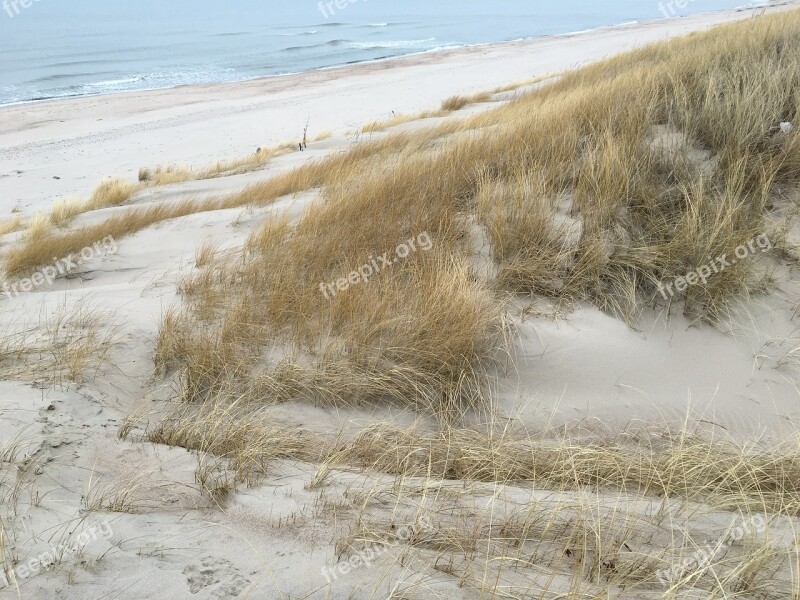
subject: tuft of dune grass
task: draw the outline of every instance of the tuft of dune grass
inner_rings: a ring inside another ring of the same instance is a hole
[[[28,223],[25,232],[25,238],[28,243],[36,243],[49,234],[51,224],[49,218],[44,213],[37,213]]]
[[[0,222],[0,235],[4,235],[18,231],[24,228],[24,220],[18,215],[16,215],[11,218]]]
[[[88,201],[85,208],[89,210],[94,210],[122,205],[138,190],[137,186],[119,178],[114,178],[102,182],[96,187]]]
[[[140,168],[139,173],[139,181],[147,185],[164,185],[236,175],[251,172],[262,168],[274,158],[295,149],[297,145],[293,142],[286,142],[275,146],[266,148],[260,148],[252,154],[237,159],[226,161],[219,161],[209,166],[196,170],[181,166],[158,167],[154,169]]]
[[[208,211],[218,206],[218,202],[210,200],[203,203],[187,201],[168,206],[162,205],[132,209],[104,221],[75,230],[62,232],[49,230],[33,238],[28,238],[24,243],[11,247],[6,256],[5,268],[7,275],[16,275],[50,263],[54,257],[64,257],[77,252],[108,236],[120,239],[132,233],[166,220],[202,211],[204,205]]]
[[[63,199],[54,203],[50,212],[50,222],[57,227],[64,227],[71,219],[87,210],[87,203],[76,199]]]
[[[6,325],[0,333],[0,375],[3,379],[19,381],[34,380],[54,385],[66,382],[81,382],[94,376],[103,363],[115,341],[115,330],[106,326],[107,315],[82,301],[72,306],[59,306],[47,321],[34,325],[13,322]]]
[[[444,100],[441,106],[442,111],[449,112],[457,111],[470,104],[485,102],[489,101],[491,98],[491,93],[486,92],[465,96],[460,95],[456,96],[453,96]]]
[[[364,125],[361,129],[361,133],[372,133],[385,131],[387,129],[407,123],[430,118],[440,117],[447,115],[446,111],[424,111],[416,114],[394,114],[388,119],[376,121]]]

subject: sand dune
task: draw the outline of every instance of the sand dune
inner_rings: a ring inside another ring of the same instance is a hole
[[[0,353],[1,552],[7,579],[0,578],[0,598],[365,598],[604,597],[602,581],[699,540],[719,541],[732,568],[759,549],[756,532],[776,489],[741,490],[747,507],[663,497],[655,484],[645,492],[580,480],[547,490],[472,473],[482,457],[468,454],[469,442],[457,439],[451,447],[466,452],[448,474],[430,478],[422,467],[402,474],[371,466],[346,445],[381,424],[373,442],[403,466],[426,453],[446,463],[435,448],[436,419],[407,407],[289,401],[256,413],[270,459],[266,477],[236,483],[237,467],[208,453],[152,442],[153,433],[177,411],[197,408],[179,401],[189,382],[156,372],[153,359],[165,313],[185,300],[180,287],[203,270],[198,248],[213,246],[216,258],[235,256],[269,218],[295,225],[329,198],[315,186],[265,202],[243,202],[159,222],[115,241],[117,252],[89,256],[68,275],[1,301],[0,327],[7,339]],[[307,118],[312,132],[333,131],[332,137],[276,156],[254,171],[164,185],[140,185],[125,202],[76,215],[61,232],[91,226],[135,208],[232,198],[258,184],[316,160],[336,157],[360,144],[477,117],[558,80],[559,72],[653,42],[753,16],[762,9],[723,12],[537,40],[462,49],[250,82],[41,103],[0,109],[1,209],[28,219],[65,197],[87,198],[98,182],[113,175],[136,183],[140,167],[183,165],[197,169],[300,138]],[[800,285],[795,222],[781,255],[769,257],[773,287],[735,302],[723,326],[660,307],[644,307],[634,326],[586,301],[567,306],[544,300],[508,300],[509,352],[493,364],[492,411],[467,414],[461,427],[508,424],[509,444],[528,457],[561,447],[556,463],[577,464],[572,440],[610,440],[608,455],[639,456],[640,427],[710,435],[720,446],[687,445],[687,454],[708,452],[700,464],[736,465],[736,448],[787,443],[787,455],[762,469],[779,482],[795,473],[800,402]],[[461,110],[368,134],[359,133],[365,124],[437,108],[446,97],[487,91],[489,98]],[[796,555],[796,505],[768,523],[771,544]],[[779,573],[759,592],[756,583],[736,597],[797,598],[796,580]],[[600,561],[599,532],[620,525],[616,559]],[[633,596],[616,587],[617,597],[658,598],[670,588],[649,583]],[[487,239],[476,232],[473,258],[483,266],[490,258]],[[31,233],[22,230],[0,237],[4,256]],[[535,451],[512,436],[522,430],[537,434]],[[736,527],[748,529],[747,544],[726,544]],[[590,569],[598,563],[579,590],[568,574]],[[495,439],[484,449],[501,459],[509,449]],[[786,188],[781,201],[797,207],[797,190]],[[418,517],[424,507],[441,516],[434,525]],[[766,9],[768,14],[796,7],[799,2],[783,2]],[[663,438],[663,453],[683,456]],[[453,138],[422,148],[433,154]],[[497,87],[528,80],[515,89],[494,92]],[[531,573],[503,561],[533,565]],[[343,568],[339,557],[360,556]]]

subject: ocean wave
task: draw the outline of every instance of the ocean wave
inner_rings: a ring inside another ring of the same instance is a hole
[[[383,22],[385,23],[377,23],[367,24],[367,27],[378,28],[382,28],[387,27],[391,24],[387,22]]]
[[[328,47],[335,47],[354,43],[350,40],[337,39],[326,42],[303,46],[293,46],[282,49],[283,52],[296,52],[306,50],[311,50]]]
[[[276,34],[283,37],[306,36],[315,35],[319,34],[319,30],[310,30],[298,32],[286,33],[282,33]]]
[[[88,72],[86,73],[70,73],[54,74],[30,80],[24,83],[29,84],[33,84],[50,83],[82,77],[92,77],[100,75],[109,75],[114,73],[112,72],[103,72],[99,73],[95,72]]]
[[[432,43],[436,41],[435,37],[417,40],[404,40],[365,42],[350,42],[349,47],[356,49],[370,50],[377,49],[385,49],[402,48],[417,47]]]
[[[85,60],[65,61],[59,62],[55,62],[41,65],[39,68],[44,69],[51,69],[65,67],[72,67],[90,65],[95,65],[112,64],[120,62],[118,59],[87,59]]]
[[[136,76],[126,77],[122,78],[102,81],[98,82],[83,84],[82,87],[93,88],[110,88],[127,85],[128,84],[138,83],[148,79],[148,77],[144,75],[138,75]]]

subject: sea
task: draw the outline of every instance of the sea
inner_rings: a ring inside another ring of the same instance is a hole
[[[243,80],[299,72],[449,48],[531,38],[617,26],[626,23],[707,12],[736,7],[767,4],[762,1],[738,0],[209,0],[0,0],[0,105],[91,95]]]

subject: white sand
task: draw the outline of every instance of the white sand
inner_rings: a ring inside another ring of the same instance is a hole
[[[194,477],[197,460],[184,450],[116,440],[118,424],[134,407],[157,412],[170,391],[153,384],[152,355],[160,314],[175,301],[178,275],[192,268],[196,246],[209,237],[224,247],[237,247],[267,212],[289,211],[293,217],[316,196],[309,192],[257,211],[235,210],[193,215],[119,240],[119,254],[90,260],[81,269],[81,275],[1,302],[0,325],[20,330],[83,300],[105,311],[121,342],[99,376],[79,388],[0,382],[0,441],[22,440],[17,465],[4,468],[4,494],[16,480],[21,490],[14,507],[7,496],[1,512],[7,553],[23,563],[40,556],[76,529],[107,521],[113,533],[88,542],[82,552],[65,557],[53,570],[19,580],[21,598],[387,598],[393,586],[412,584],[417,576],[384,557],[371,569],[362,568],[327,587],[321,569],[334,563],[334,545],[345,524],[335,524],[318,491],[305,489],[315,467],[277,463],[273,479],[241,492],[223,512],[201,495]],[[276,160],[264,172],[147,190],[134,199],[138,204],[229,192],[303,161],[348,147],[346,133],[376,119],[433,108],[446,96],[487,90],[511,82],[555,72],[640,45],[753,14],[747,9],[538,40],[457,50],[258,81],[42,103],[0,109],[0,214],[20,206],[27,217],[65,195],[86,196],[104,176],[135,177],[138,167],[165,164],[201,165],[249,153],[258,147],[298,137],[308,117],[312,135],[330,129],[334,138]],[[616,426],[633,420],[679,422],[689,411],[736,438],[749,438],[764,430],[771,436],[793,430],[800,418],[800,393],[797,367],[777,364],[779,357],[798,342],[798,274],[795,267],[778,265],[779,292],[743,306],[732,330],[724,333],[676,315],[644,314],[637,331],[591,307],[579,307],[561,320],[518,315],[517,369],[503,377],[497,405],[505,416],[516,416],[533,429],[579,420]],[[306,406],[285,406],[278,417],[323,431],[366,424],[374,417],[369,411],[333,412]],[[139,514],[86,513],[85,502],[103,489],[136,481],[134,502]],[[477,598],[442,577],[432,577],[405,597]],[[343,474],[322,496],[377,483],[364,477]],[[502,502],[529,503],[533,494],[516,490]],[[80,217],[77,223],[92,222],[115,212],[113,208]],[[0,590],[0,598],[18,596],[8,588]],[[496,499],[497,490],[486,488],[484,497]],[[393,415],[401,423],[410,415]]]

